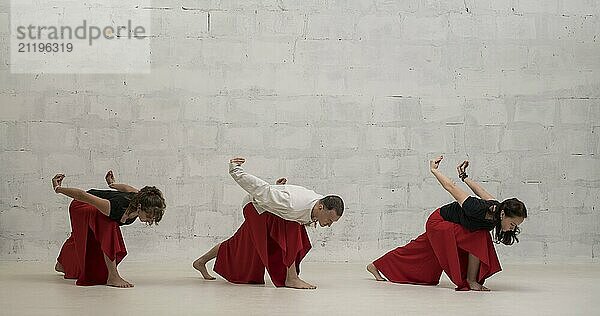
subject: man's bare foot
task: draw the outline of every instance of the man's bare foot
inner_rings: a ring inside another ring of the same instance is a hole
[[[384,278],[383,278],[377,268],[375,267],[373,263],[371,263],[367,265],[367,271],[371,273],[375,278],[378,281],[388,281]]]
[[[490,289],[474,281],[467,281],[471,290],[476,291],[490,291]]]
[[[62,273],[64,273],[64,268],[58,261],[55,266],[55,271]]]
[[[201,273],[204,279],[209,280],[215,280],[216,278],[209,274],[207,269],[206,266],[206,262],[201,258],[199,258],[193,262],[193,267]]]
[[[302,289],[316,289],[317,287],[306,282],[298,278],[293,278],[289,279],[286,279],[285,284],[285,286],[289,288]]]
[[[108,286],[122,288],[131,288],[135,286],[131,283],[123,279],[119,276],[111,277],[110,275],[108,279],[106,285]]]

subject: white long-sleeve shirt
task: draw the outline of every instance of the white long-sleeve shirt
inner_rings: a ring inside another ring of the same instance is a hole
[[[272,185],[261,179],[245,172],[242,167],[232,163],[229,163],[229,173],[233,178],[249,195],[243,199],[243,207],[252,201],[259,215],[266,211],[286,220],[297,222],[304,225],[312,222],[311,213],[314,206],[323,196],[303,187],[294,185]]]

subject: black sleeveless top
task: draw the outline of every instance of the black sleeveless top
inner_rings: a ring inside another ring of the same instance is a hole
[[[457,201],[441,207],[440,210],[440,214],[445,220],[456,223],[472,231],[483,229],[490,231],[495,227],[494,221],[485,218],[489,208],[482,199],[469,196],[463,203],[462,208]]]
[[[120,226],[132,224],[135,220],[135,218],[129,219],[124,223],[121,222],[121,219],[129,205],[131,199],[135,193],[129,192],[123,192],[111,190],[103,190],[91,189],[86,192],[98,197],[110,201],[110,211],[109,218],[113,220],[117,221]]]

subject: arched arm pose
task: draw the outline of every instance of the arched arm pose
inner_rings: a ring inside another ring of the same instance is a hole
[[[54,270],[65,274],[65,278],[72,279],[77,279],[77,285],[95,285],[104,284],[110,286],[124,288],[133,287],[133,284],[123,279],[117,270],[117,266],[127,253],[119,226],[131,224],[138,218],[143,222],[150,224],[158,223],[164,214],[165,202],[160,190],[152,186],[147,186],[139,190],[125,184],[116,184],[113,172],[109,171],[105,177],[108,185],[116,190],[102,190],[92,189],[85,191],[80,189],[63,186],[64,174],[58,174],[53,177],[52,184],[54,191],[58,194],[62,194],[73,199],[69,208],[71,223],[71,235],[63,245]]]
[[[444,157],[440,156],[429,162],[430,170],[440,184],[456,201],[441,207],[432,213],[426,222],[426,232],[410,242],[387,253],[367,266],[367,270],[375,276],[376,280],[385,281],[383,274],[392,282],[427,285],[437,285],[442,271],[446,273],[459,290],[468,290],[485,291],[490,290],[482,285],[485,279],[501,270],[490,233],[494,229],[495,242],[510,245],[518,241],[519,226],[527,216],[526,206],[516,198],[507,199],[500,203],[479,184],[467,177],[466,170],[469,164],[466,160],[457,166],[459,176],[479,198],[472,197],[438,169]]]

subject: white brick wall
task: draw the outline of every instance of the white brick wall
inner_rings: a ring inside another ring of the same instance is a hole
[[[591,0],[321,1],[153,1],[152,18],[152,73],[148,75],[14,75],[9,73],[8,0],[0,0],[0,172],[0,260],[53,260],[69,232],[68,199],[52,193],[49,179],[57,172],[67,173],[66,185],[84,188],[102,187],[105,170],[114,169],[118,179],[136,186],[157,185],[166,194],[168,209],[161,225],[149,229],[138,223],[123,229],[132,260],[165,258],[190,260],[234,232],[243,218],[239,206],[243,194],[227,173],[227,160],[234,155],[248,158],[247,170],[272,182],[280,176],[323,193],[342,193],[347,206],[346,216],[330,229],[309,229],[314,248],[307,259],[317,261],[367,261],[421,234],[428,213],[451,200],[428,172],[427,159],[444,153],[443,171],[456,180],[454,165],[466,158],[472,160],[471,175],[499,198],[520,197],[529,207],[530,217],[523,226],[520,245],[497,248],[505,261],[597,261],[600,251],[600,70],[599,47],[600,5]]]

